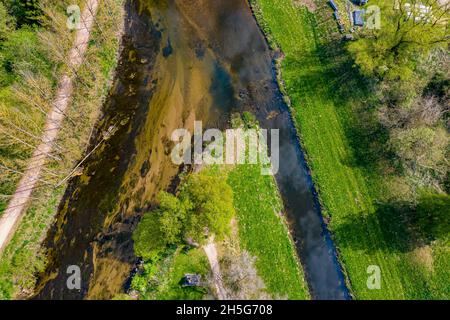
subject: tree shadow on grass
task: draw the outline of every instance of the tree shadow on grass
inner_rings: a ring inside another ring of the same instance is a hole
[[[339,245],[343,247],[349,247],[370,252],[378,250],[389,252],[409,252],[415,249],[432,243],[437,240],[441,240],[450,239],[450,196],[442,194],[426,193],[419,198],[418,203],[413,203],[402,201],[394,201],[378,204],[376,206],[376,211],[371,214],[362,214],[348,217],[334,227],[335,233],[338,237]],[[378,233],[374,232],[378,229]]]
[[[378,119],[376,111],[379,102],[376,96],[376,85],[375,81],[362,75],[347,51],[342,42],[337,43],[330,43],[322,45],[318,50],[318,54],[322,63],[326,66],[326,76],[336,83],[330,93],[330,99],[333,99],[335,105],[341,120],[342,125],[353,152],[354,158],[349,161],[349,165],[353,165],[374,171],[380,171],[383,167],[384,160],[388,160],[392,159],[392,155],[386,146],[388,139],[388,133],[381,125]]]
[[[383,172],[385,160],[391,159],[391,155],[386,147],[388,137],[387,133],[378,122],[375,110],[376,102],[374,90],[374,83],[360,74],[353,61],[346,50],[343,43],[338,41],[320,45],[315,51],[299,54],[294,57],[290,56],[285,58],[285,64],[289,66],[289,69],[299,71],[288,82],[288,87],[291,88],[290,92],[294,91],[294,97],[300,101],[300,106],[305,96],[314,99],[318,97],[322,100],[327,100],[336,107],[340,122],[352,150],[352,158],[342,159],[347,166],[357,166],[369,172]],[[317,103],[315,106],[320,107]]]
[[[417,245],[412,239],[410,230],[408,226],[410,226],[409,215],[409,206],[405,203],[398,202],[394,203],[385,203],[377,205],[376,211],[371,214],[361,214],[356,216],[348,217],[342,222],[335,226],[334,230],[340,247],[345,247],[372,253],[376,251],[393,252],[401,253],[411,251]],[[373,232],[378,229],[380,232]]]

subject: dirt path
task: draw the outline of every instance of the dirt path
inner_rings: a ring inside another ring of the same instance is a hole
[[[45,128],[41,143],[34,152],[13,196],[0,220],[0,253],[4,249],[11,238],[24,213],[26,212],[26,207],[33,190],[40,179],[40,174],[49,154],[53,152],[53,146],[58,135],[64,116],[66,110],[70,102],[73,88],[73,80],[68,74],[64,74],[59,81],[57,90],[51,111],[47,116]],[[98,8],[99,0],[88,0],[82,14],[80,26],[76,33],[74,44],[69,54],[70,66],[73,70],[77,70],[81,64],[87,47],[90,34]]]
[[[220,268],[217,257],[217,252],[216,247],[213,241],[212,240],[209,244],[204,246],[203,248],[208,259],[210,264],[213,275],[214,284],[216,288],[217,296],[219,300],[226,300],[227,298],[226,290],[224,288],[222,280],[222,276],[220,270]]]

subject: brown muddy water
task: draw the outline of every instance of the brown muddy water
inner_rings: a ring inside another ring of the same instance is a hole
[[[56,224],[49,233],[46,241],[50,264],[38,283],[36,299],[109,299],[122,290],[137,258],[133,255],[131,235],[142,213],[151,206],[158,191],[172,189],[176,184],[180,168],[171,163],[170,154],[173,144],[170,140],[172,131],[178,128],[186,128],[192,132],[194,120],[203,121],[204,128],[226,128],[232,112],[251,111],[256,115],[262,127],[280,129],[280,169],[276,178],[293,231],[312,296],[318,299],[345,299],[349,297],[333,244],[323,221],[312,184],[290,115],[276,84],[273,57],[246,1],[239,0],[127,0],[125,30],[122,42],[123,47],[112,89],[103,107],[103,116],[100,120],[91,146],[95,146],[109,129],[113,134],[95,152],[83,168],[83,174],[72,179],[60,205]],[[81,290],[68,290],[66,283],[68,275],[66,271],[71,264],[81,267]]]

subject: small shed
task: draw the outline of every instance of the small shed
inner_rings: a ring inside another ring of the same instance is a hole
[[[338,11],[338,8],[335,2],[333,1],[335,0],[329,0],[329,3],[332,8],[334,11]]]
[[[200,284],[201,276],[197,274],[185,274],[185,275],[182,280],[182,286],[189,286],[187,287],[199,286]]]
[[[355,26],[364,26],[364,17],[365,11],[363,10],[357,10],[353,12],[353,22]]]

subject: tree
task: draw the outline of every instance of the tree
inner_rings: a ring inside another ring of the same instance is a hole
[[[364,74],[377,77],[381,79],[398,80],[408,80],[412,78],[417,65],[421,59],[427,55],[432,48],[441,45],[445,46],[449,39],[448,27],[449,5],[442,5],[436,0],[380,0],[377,4],[381,7],[382,25],[380,29],[366,30],[359,40],[349,43],[348,48]],[[420,4],[431,8],[430,12],[426,12]]]
[[[144,215],[133,235],[135,253],[145,260],[153,259],[169,245],[176,244],[184,241],[195,242],[199,244],[205,243],[207,237],[213,234],[219,239],[229,232],[231,219],[234,213],[232,190],[228,184],[223,174],[209,170],[205,170],[199,173],[191,174],[181,185],[178,197],[166,192],[159,193],[157,207]]]
[[[10,12],[15,18],[17,22],[17,26],[20,27],[24,25],[39,25],[43,17],[43,13],[40,7],[41,0],[6,0],[6,4]]]
[[[192,203],[192,208],[186,218],[186,223],[184,233],[185,239],[190,238],[200,244],[204,243],[208,236],[213,234],[219,239],[230,232],[230,222],[235,213],[233,205],[233,193],[231,187],[227,184],[225,175],[215,170],[205,170],[197,174],[191,174],[183,185],[180,192],[180,199],[184,202]]]
[[[174,244],[180,242],[182,229],[187,207],[182,205],[179,199],[173,195],[166,192],[161,192],[158,196],[159,205],[156,209],[144,215],[133,235],[135,254],[145,260],[153,259],[170,244]]]
[[[159,195],[159,207],[156,211],[156,213],[159,217],[160,230],[164,235],[165,241],[169,244],[176,243],[180,241],[181,234],[188,210],[191,208],[191,204],[187,201],[181,201],[173,195],[166,192],[161,192]]]
[[[259,300],[270,299],[272,298],[266,291],[265,285],[262,279],[258,276],[255,265],[256,258],[250,255],[249,251],[245,251],[235,253],[229,250],[227,250],[221,260],[221,269],[225,287],[227,294],[227,299],[238,300]],[[215,282],[212,278],[210,282]]]
[[[417,177],[421,176],[428,180],[431,178],[439,183],[444,180],[448,170],[448,147],[450,139],[444,125],[446,112],[445,105],[449,103],[444,96],[440,97],[432,96],[418,96],[409,107],[398,106],[388,107],[383,107],[379,109],[379,118],[382,124],[387,130],[389,134],[389,142],[391,149],[394,153],[402,166]],[[428,173],[432,173],[431,177]]]
[[[448,25],[449,13],[449,5],[440,5],[439,0],[380,0],[374,4],[380,5],[382,24],[380,29],[365,29],[361,33],[360,38],[348,44],[348,49],[361,71],[364,75],[381,81],[379,88],[384,96],[384,100],[389,104],[408,106],[422,90],[425,85],[432,70],[429,70],[431,65],[430,53],[439,48],[445,49],[449,39]],[[420,3],[425,7],[419,7]]]
[[[161,231],[159,225],[159,218],[157,214],[153,213],[146,213],[142,218],[133,234],[132,238],[134,242],[134,249],[136,256],[143,258],[145,260],[151,260],[156,258],[165,248],[167,244],[164,235]]]
[[[390,141],[397,156],[413,170],[428,169],[436,170],[441,163],[446,159],[446,150],[448,145],[449,139],[448,135],[443,128],[434,129],[426,126],[419,126],[421,127],[393,130],[391,133]]]
[[[13,29],[13,18],[8,14],[7,10],[4,5],[0,2],[0,42],[4,40],[6,39],[8,35]],[[1,47],[1,43],[0,43],[0,47]]]

